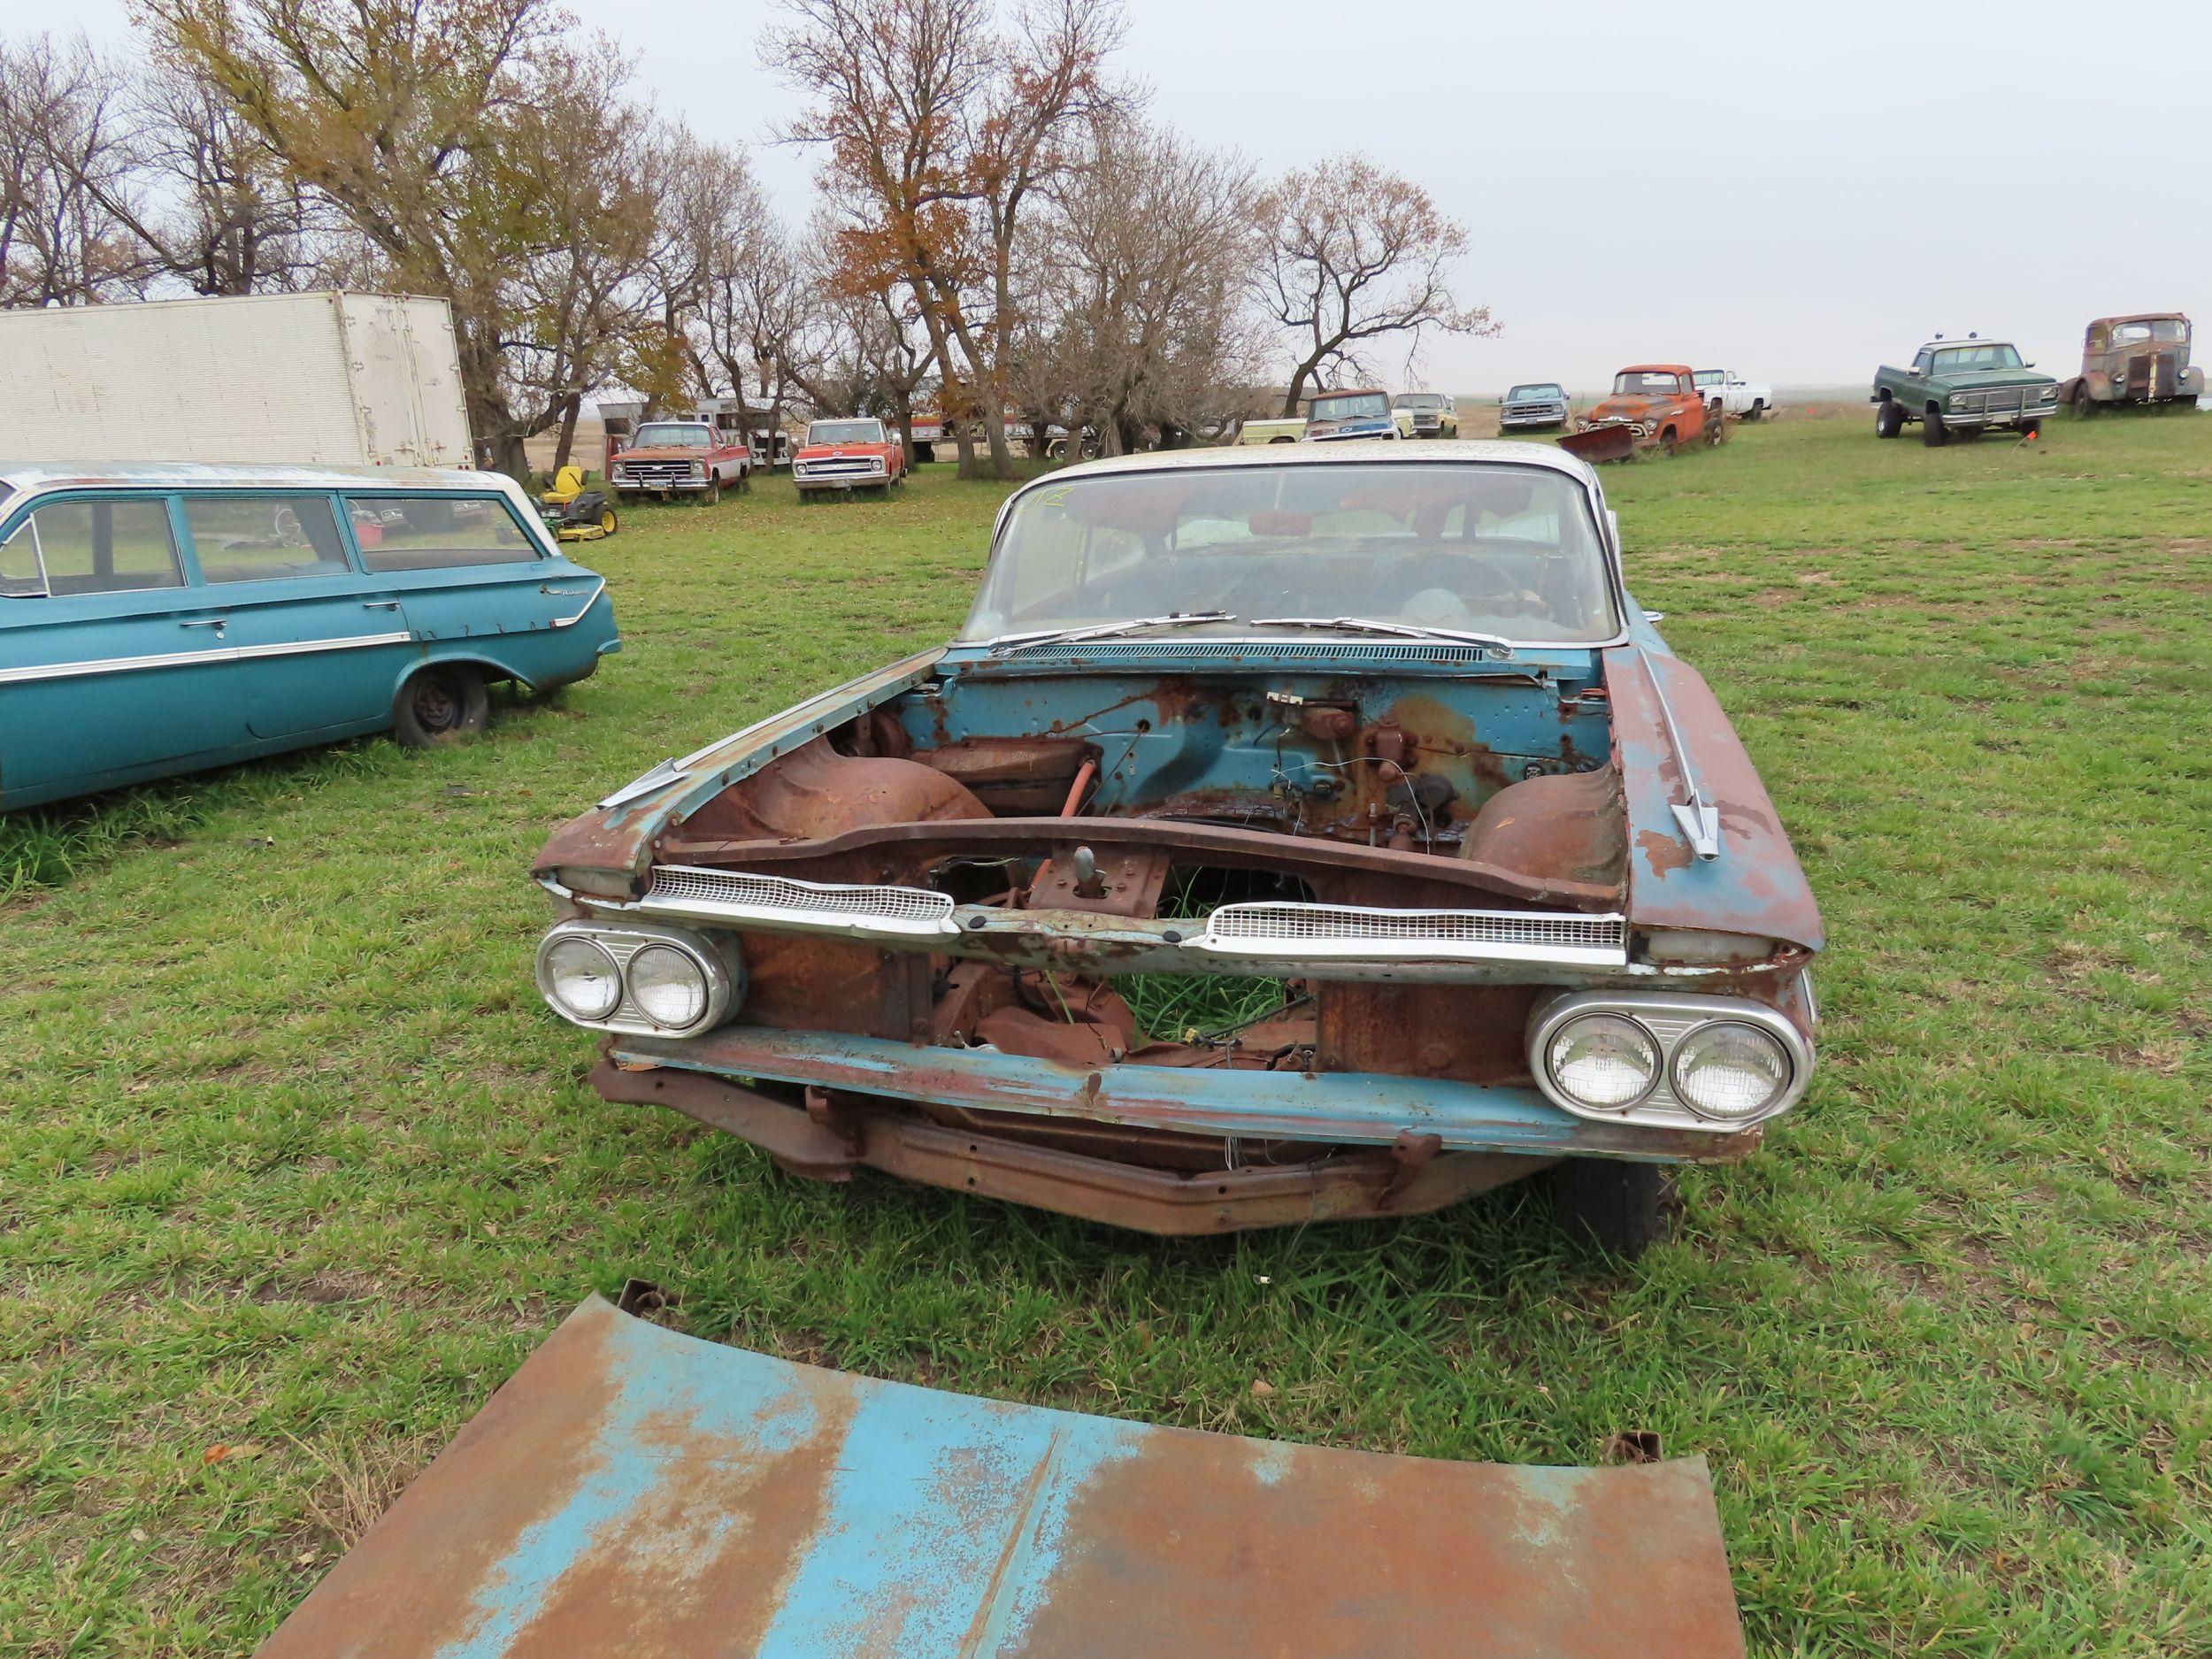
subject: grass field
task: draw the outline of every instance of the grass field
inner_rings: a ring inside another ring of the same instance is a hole
[[[780,483],[715,510],[640,511],[587,558],[610,576],[627,643],[599,676],[542,704],[503,703],[480,741],[423,754],[374,741],[0,823],[0,1655],[246,1653],[579,1298],[638,1275],[680,1290],[674,1322],[696,1334],[865,1372],[1156,1421],[1459,1458],[1582,1463],[1627,1427],[1709,1459],[1755,1655],[2177,1655],[2212,1651],[2212,419],[2058,421],[2039,445],[1878,443],[1857,415],[1749,426],[1724,450],[1612,472],[1635,590],[1712,681],[1765,772],[1825,910],[1824,1071],[1749,1164],[1688,1178],[1681,1238],[1629,1268],[1569,1248],[1517,1190],[1415,1221],[1165,1243],[871,1179],[840,1190],[794,1183],[746,1148],[670,1117],[604,1105],[581,1084],[593,1043],[542,1009],[528,973],[543,906],[523,872],[548,827],[649,764],[948,632],[964,608],[998,491],[928,473],[898,503],[801,511]]]

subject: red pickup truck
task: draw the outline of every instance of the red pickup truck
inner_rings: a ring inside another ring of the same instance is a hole
[[[724,488],[742,491],[749,488],[753,457],[741,434],[720,433],[711,423],[699,420],[657,420],[641,423],[627,446],[613,456],[610,482],[619,500],[628,502],[648,494],[664,500],[680,494],[696,495],[708,505],[717,503]]]
[[[826,492],[874,488],[887,498],[895,486],[905,481],[904,448],[879,419],[847,418],[810,421],[803,446],[794,455],[792,471],[795,483],[802,500]]]

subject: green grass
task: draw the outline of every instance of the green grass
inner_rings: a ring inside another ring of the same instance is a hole
[[[1733,712],[1803,855],[1834,940],[1822,972],[1824,1066],[1809,1098],[1747,1164],[1690,1176],[1680,1240],[1627,1268],[1569,1248],[1516,1189],[1431,1217],[1195,1242],[1161,1242],[877,1179],[819,1188],[676,1117],[603,1104],[582,1084],[592,1041],[544,1011],[528,981],[542,906],[523,870],[549,826],[649,764],[948,632],[964,607],[997,491],[928,472],[901,502],[799,511],[781,484],[712,511],[641,509],[585,558],[609,574],[629,643],[599,676],[541,705],[505,705],[481,741],[420,755],[374,741],[6,821],[0,854],[17,887],[0,923],[0,1655],[244,1653],[582,1294],[639,1275],[678,1288],[693,1333],[882,1376],[1177,1424],[1460,1458],[1588,1463],[1615,1430],[1645,1427],[1709,1460],[1755,1655],[2171,1655],[2212,1651],[2212,420],[2055,422],[2040,445],[1877,443],[1857,417],[1751,426],[1724,450],[1610,472],[1635,588]]]

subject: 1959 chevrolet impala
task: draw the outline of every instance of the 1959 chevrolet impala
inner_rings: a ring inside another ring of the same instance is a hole
[[[417,745],[485,724],[488,682],[510,680],[541,690],[588,676],[619,642],[603,580],[561,554],[518,484],[497,474],[446,469],[0,464],[0,808],[31,804],[386,729]]]
[[[859,1167],[1156,1232],[1186,1233],[1422,1210],[1547,1169],[1555,1213],[1617,1249],[1636,1250],[1663,1233],[1670,1164],[1740,1158],[1804,1094],[1815,1064],[1809,964],[1824,941],[1814,899],[1756,773],[1706,683],[1671,653],[1624,585],[1617,525],[1586,465],[1520,443],[1437,442],[1185,450],[1079,465],[1025,486],[1001,510],[982,590],[960,636],[654,768],[553,833],[534,865],[560,916],[537,950],[537,984],[557,1013],[607,1035],[595,1084],[611,1101],[665,1105],[757,1143],[792,1172],[841,1180]]]

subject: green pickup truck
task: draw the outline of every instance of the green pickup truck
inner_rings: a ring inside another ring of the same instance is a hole
[[[1877,371],[1870,399],[1875,406],[1877,436],[1896,438],[1908,422],[1920,422],[1925,445],[1940,446],[1955,433],[1970,434],[1994,427],[2010,428],[2030,437],[2038,434],[2042,419],[2055,412],[2059,386],[2053,377],[2034,373],[2012,343],[1969,336],[1965,341],[1945,342],[1940,336],[1922,347],[1907,370],[1884,365]]]

